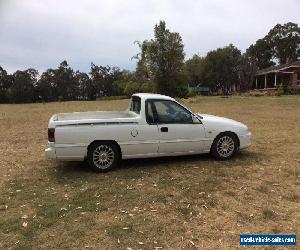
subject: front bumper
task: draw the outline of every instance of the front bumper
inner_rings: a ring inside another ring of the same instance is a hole
[[[240,149],[246,148],[250,146],[251,146],[251,136],[252,136],[251,132],[248,132],[248,133],[241,135],[239,135],[240,145]]]
[[[56,153],[55,148],[51,147],[48,147],[45,151],[45,153],[47,157],[47,158],[52,159],[56,159],[57,157],[56,158]]]

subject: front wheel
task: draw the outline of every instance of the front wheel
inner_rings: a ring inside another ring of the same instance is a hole
[[[106,172],[118,166],[119,165],[120,157],[120,153],[118,147],[114,143],[108,142],[96,142],[90,146],[87,156],[88,163],[92,170],[96,172]]]
[[[211,148],[211,153],[213,156],[215,158],[219,160],[225,160],[230,158],[237,152],[238,148],[238,141],[236,137],[236,136],[231,133],[222,133],[216,137]]]

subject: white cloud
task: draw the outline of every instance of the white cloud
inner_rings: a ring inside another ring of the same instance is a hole
[[[210,50],[232,43],[244,51],[249,45],[265,35],[275,24],[291,21],[299,23],[300,19],[299,13],[300,2],[296,0],[288,0],[284,2],[277,0],[250,0],[246,1],[234,0],[221,1],[213,0],[143,0],[129,0],[125,1],[117,0],[104,1],[90,0],[75,1],[67,0],[42,0],[10,1],[0,0],[0,20],[1,24],[0,37],[0,65],[10,70],[32,67],[43,70],[49,67],[56,67],[62,60],[67,59],[71,66],[77,69],[88,71],[92,61],[97,64],[118,66],[122,68],[134,69],[135,62],[130,59],[139,49],[132,43],[136,40],[148,39],[152,37],[154,24],[161,20],[166,20],[168,28],[181,34],[185,45],[185,50],[188,58],[196,53],[204,55]]]

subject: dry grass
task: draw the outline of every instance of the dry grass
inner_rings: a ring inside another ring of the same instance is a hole
[[[47,160],[43,152],[46,146],[47,136],[47,123],[51,114],[61,112],[96,110],[125,109],[128,100],[87,102],[77,102],[19,105],[0,105],[0,169],[1,173],[0,220],[0,249],[15,248],[80,249],[84,248],[107,249],[153,249],[158,246],[167,249],[221,249],[232,249],[239,248],[239,234],[244,233],[296,233],[299,237],[300,227],[300,100],[299,96],[282,97],[235,97],[231,98],[209,97],[201,97],[190,99],[184,102],[195,111],[220,115],[239,120],[247,124],[253,133],[253,146],[239,154],[230,161],[218,162],[206,155],[200,156],[125,161],[120,169],[104,174],[94,174],[82,163],[58,163]]]

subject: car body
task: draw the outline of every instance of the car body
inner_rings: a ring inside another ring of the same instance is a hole
[[[129,107],[126,111],[120,112],[110,111],[63,113],[53,115],[50,119],[48,127],[48,147],[45,151],[48,158],[65,161],[81,161],[88,157],[90,145],[102,143],[114,144],[118,151],[118,159],[143,158],[165,156],[171,156],[207,153],[212,151],[212,147],[217,137],[223,134],[229,135],[235,144],[234,152],[227,157],[222,158],[230,158],[238,149],[242,149],[251,145],[251,133],[246,125],[230,119],[204,114],[195,114],[171,97],[157,94],[138,93],[132,96]]]

